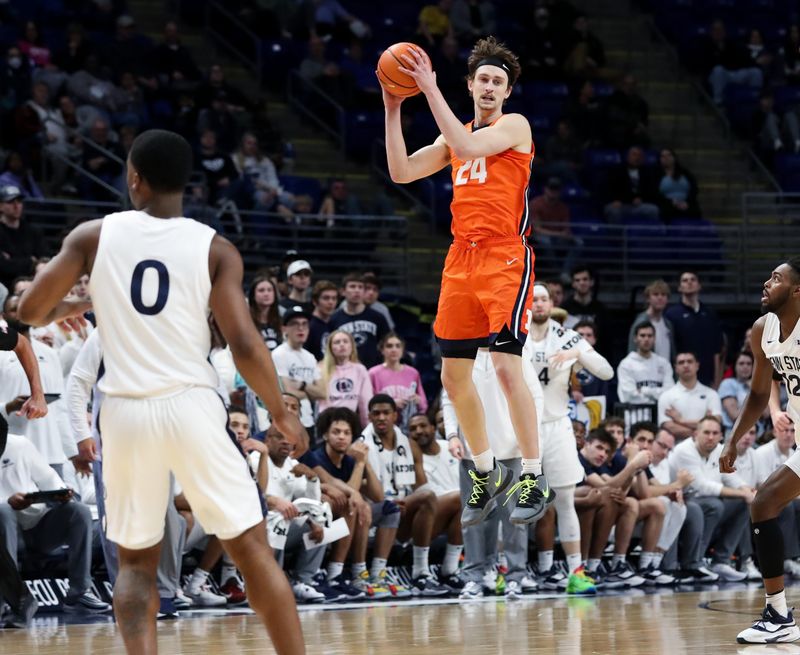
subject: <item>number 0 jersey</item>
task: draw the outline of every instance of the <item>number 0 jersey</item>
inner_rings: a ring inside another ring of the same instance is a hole
[[[465,161],[457,158],[450,148],[452,172],[453,198],[451,205],[452,220],[451,229],[454,239],[474,241],[489,237],[527,236],[530,231],[528,204],[528,189],[535,146],[531,142],[531,153],[525,153],[510,149],[495,155]],[[469,132],[473,132],[473,124],[469,123],[464,126]],[[494,124],[504,116],[490,124]]]
[[[795,425],[795,441],[800,447],[800,320],[795,326],[791,334],[782,342],[780,321],[775,313],[767,313],[762,338],[761,345],[765,355],[770,361],[774,369],[783,379],[786,386],[788,397],[788,406],[787,410]]]
[[[209,252],[214,230],[188,218],[159,219],[140,211],[127,211],[109,215],[103,221],[90,283],[90,292],[104,349],[105,374],[99,382],[99,389],[109,396],[140,397],[161,397],[171,395],[192,386],[217,387],[217,376],[208,359],[211,347],[211,335],[208,323],[211,282],[209,272]]]

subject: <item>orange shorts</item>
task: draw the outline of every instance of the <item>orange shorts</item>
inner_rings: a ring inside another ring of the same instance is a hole
[[[532,303],[534,276],[534,252],[524,237],[487,238],[476,242],[456,240],[450,247],[445,262],[434,332],[443,350],[462,350],[490,345],[505,325],[521,343],[525,341]]]

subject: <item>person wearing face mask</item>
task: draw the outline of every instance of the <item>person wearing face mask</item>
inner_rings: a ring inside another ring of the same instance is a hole
[[[17,46],[12,46],[7,49],[5,59],[0,70],[0,107],[10,110],[28,100],[31,88],[31,65],[29,60],[20,50]]]

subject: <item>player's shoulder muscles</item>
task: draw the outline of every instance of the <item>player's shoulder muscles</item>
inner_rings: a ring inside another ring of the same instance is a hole
[[[532,141],[532,130],[529,121],[524,115],[517,113],[510,113],[502,116],[491,128],[501,130],[508,135],[513,143],[512,147],[515,149],[521,149],[526,151],[530,148]]]
[[[761,343],[764,329],[767,318],[766,314],[757,319],[753,324],[752,328],[750,341],[751,345],[751,349],[756,360],[760,358],[765,359],[765,357]]]
[[[73,229],[65,238],[62,245],[61,253],[75,260],[82,258],[86,272],[91,272],[99,243],[102,225],[104,219],[95,219],[85,221]]]
[[[209,273],[213,288],[217,283],[224,284],[235,283],[240,285],[243,277],[243,264],[241,256],[235,246],[227,239],[217,234],[213,237],[209,251]]]

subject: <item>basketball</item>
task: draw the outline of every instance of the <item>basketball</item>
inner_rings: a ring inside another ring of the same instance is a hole
[[[417,45],[406,42],[401,42],[392,45],[381,54],[378,63],[377,72],[380,83],[390,94],[400,97],[409,97],[419,94],[420,90],[413,78],[398,69],[405,66],[405,62],[400,56],[413,48],[421,49]]]

